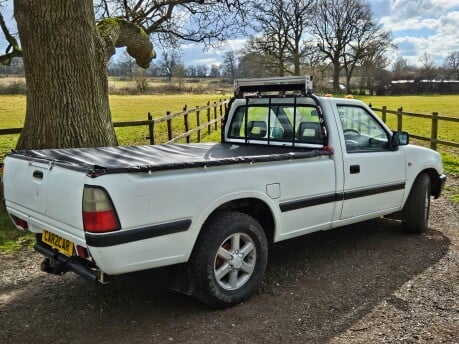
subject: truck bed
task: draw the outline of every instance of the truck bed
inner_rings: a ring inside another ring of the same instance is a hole
[[[150,172],[198,167],[205,167],[235,164],[240,164],[308,158],[323,155],[330,155],[331,151],[290,147],[256,145],[237,145],[229,143],[202,143],[200,144],[171,144],[140,146],[111,147],[64,149],[20,150],[14,151],[8,155],[16,158],[52,164],[73,170],[85,172],[89,176],[94,178],[101,175],[113,173],[140,172]]]

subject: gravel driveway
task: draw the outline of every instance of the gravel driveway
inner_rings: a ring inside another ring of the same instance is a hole
[[[433,201],[429,231],[421,235],[408,235],[401,232],[399,222],[381,219],[326,232],[317,233],[278,244],[271,248],[267,271],[261,288],[255,296],[245,303],[226,310],[210,310],[192,298],[161,288],[158,275],[155,271],[116,278],[109,286],[94,285],[71,273],[61,277],[48,275],[39,271],[41,257],[34,252],[23,251],[12,256],[0,255],[0,342],[23,343],[281,343],[459,343],[459,206],[444,196],[440,199]],[[448,186],[459,190],[459,179],[449,177]]]

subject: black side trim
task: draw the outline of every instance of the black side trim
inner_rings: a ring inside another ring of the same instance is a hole
[[[181,221],[170,222],[164,224],[129,230],[120,231],[103,234],[86,233],[85,236],[86,242],[88,246],[97,247],[105,247],[117,245],[131,242],[138,241],[160,236],[172,234],[189,230],[192,220],[179,220]]]
[[[405,188],[405,182],[389,185],[361,190],[329,194],[321,196],[285,202],[280,204],[280,208],[281,212],[285,212],[319,205],[334,202],[352,199],[356,198],[369,196],[382,193],[400,190]]]
[[[400,183],[384,186],[374,188],[370,188],[362,190],[344,192],[344,200],[347,200],[362,197],[369,196],[382,193],[394,191],[404,189],[405,187],[405,182],[401,182],[403,183]]]
[[[338,201],[342,200],[342,193],[335,193],[311,198],[297,200],[295,201],[291,201],[280,204],[280,208],[282,212],[285,212],[298,209],[324,204]]]

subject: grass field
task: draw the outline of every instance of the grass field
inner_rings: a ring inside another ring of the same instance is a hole
[[[459,118],[459,110],[457,106],[459,103],[459,95],[431,95],[429,96],[387,96],[357,97],[361,100],[375,108],[381,109],[384,105],[390,110],[396,110],[402,106],[404,112],[431,114],[436,111],[441,116],[454,117]],[[427,137],[431,137],[431,120],[427,119],[410,117],[403,117],[403,130],[407,131],[412,134]],[[455,148],[442,145],[438,145],[438,150],[442,155],[445,169],[454,174],[459,175],[459,150]],[[443,121],[438,121],[438,139],[459,143],[459,123]],[[391,129],[396,130],[397,126],[397,120],[396,115],[387,114],[387,123]],[[413,140],[414,143],[428,146],[428,142],[417,142]]]
[[[114,121],[146,120],[149,111],[155,117],[165,116],[166,111],[177,112],[182,110],[185,104],[190,108],[198,106],[203,106],[209,101],[213,102],[231,96],[208,94],[201,95],[182,94],[178,95],[140,95],[136,96],[122,95],[114,95],[110,96],[112,114]],[[396,110],[403,105],[403,111],[429,114],[435,111],[442,115],[454,117],[459,117],[459,111],[456,106],[459,102],[459,96],[403,96],[398,97],[357,97],[367,104],[371,103],[374,108],[381,108],[385,105],[389,110]],[[25,107],[25,96],[0,96],[0,128],[22,127],[24,121]],[[4,210],[0,207],[0,251],[12,251],[20,247],[29,246],[34,236],[15,229]],[[116,128],[119,141],[121,145],[138,144],[147,144],[147,127],[136,127],[134,128]],[[408,117],[403,119],[404,129],[414,134],[425,136],[430,136],[431,124],[429,120]],[[448,172],[459,175],[459,156],[458,151],[439,146],[442,154],[445,167]],[[439,137],[445,140],[459,142],[459,123],[439,123]],[[0,136],[0,157],[15,146],[18,135]],[[167,134],[166,125],[162,124],[157,129],[157,138],[164,141]],[[218,141],[220,132],[214,132],[208,137],[203,130],[203,141]],[[174,133],[183,132],[183,121],[176,119],[174,126]],[[388,123],[391,128],[396,129],[396,115],[387,115]],[[196,116],[190,115],[190,123],[196,123]],[[201,123],[206,121],[206,115],[201,114]],[[455,195],[455,202],[459,201],[459,196]]]
[[[384,106],[391,110],[396,110],[402,106],[404,112],[431,114],[438,111],[438,115],[459,118],[459,110],[456,105],[459,104],[459,96],[408,96],[390,97],[386,96],[384,97],[364,97],[358,98],[368,104],[372,103],[372,107],[381,109]],[[403,129],[414,134],[430,137],[431,123],[431,119],[424,119],[409,117],[403,117]],[[448,122],[444,121],[439,121],[439,126],[438,131],[439,135],[439,139],[451,141],[455,142],[459,142],[459,123]],[[390,126],[396,128],[396,115],[388,115],[387,120]]]
[[[146,120],[149,111],[155,118],[166,115],[166,111],[177,112],[182,111],[184,106],[187,105],[189,109],[198,106],[205,106],[208,101],[212,102],[217,102],[221,99],[229,99],[230,95],[200,94],[202,95],[184,94],[177,94],[175,95],[111,95],[110,98],[112,117],[115,122],[126,121]],[[16,95],[8,96],[4,95],[0,97],[0,128],[14,128],[23,126],[25,113],[26,101],[25,96]],[[119,143],[123,145],[147,144],[146,136],[149,134],[146,126],[141,127],[134,127],[116,128]],[[0,158],[7,152],[14,148],[19,135],[4,135],[0,137]],[[162,123],[156,129],[156,136],[159,142],[164,142],[167,135],[167,130],[166,123]],[[174,127],[174,133],[183,132],[183,122],[179,119],[173,121]],[[190,115],[189,119],[190,123],[196,125],[196,116]],[[220,137],[214,134],[211,138],[205,136],[203,130],[203,137],[207,140]],[[205,122],[206,118],[205,114],[201,114],[201,123]],[[194,126],[190,125],[190,129]]]
[[[200,95],[188,94],[176,94],[174,95],[114,95],[110,96],[112,115],[114,121],[146,120],[148,111],[155,117],[165,116],[166,111],[177,112],[182,110],[185,104],[190,108],[198,106],[203,106],[209,101],[214,102],[220,99],[229,98],[229,94],[225,95],[205,94]],[[403,111],[430,114],[435,111],[444,116],[459,117],[459,111],[456,106],[459,102],[459,95],[440,95],[436,96],[399,96],[357,97],[369,105],[371,103],[374,108],[381,108],[385,105],[388,109],[393,110],[403,106]],[[25,107],[25,96],[0,96],[0,128],[22,127],[24,121]],[[148,133],[146,127],[133,127],[129,128],[116,128],[120,145],[147,144],[146,137]],[[403,129],[413,134],[430,137],[431,121],[427,119],[422,119],[410,117],[403,117]],[[445,122],[439,121],[439,138],[448,141],[459,142],[459,123]],[[451,172],[459,174],[459,162],[458,151],[444,146],[439,146],[444,158],[446,168]],[[0,156],[14,147],[17,139],[17,135],[0,136]],[[164,123],[155,128],[157,142],[164,142],[167,134],[166,124]],[[174,123],[174,133],[182,133],[184,128],[182,120],[178,119]],[[396,116],[388,114],[387,119],[388,124],[392,129],[396,129]],[[203,130],[203,141],[218,140],[220,134],[214,133],[208,138]],[[196,116],[190,115],[190,123],[196,125]],[[201,113],[201,123],[206,121],[206,115]]]

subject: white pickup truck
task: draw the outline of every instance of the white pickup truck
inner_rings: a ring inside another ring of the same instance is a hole
[[[259,285],[267,264],[269,244],[317,231],[327,230],[377,217],[398,213],[404,231],[415,233],[424,231],[428,225],[430,198],[439,196],[445,181],[440,155],[434,151],[408,144],[408,134],[404,132],[393,133],[365,104],[357,100],[315,96],[310,91],[312,81],[307,77],[238,80],[225,118],[221,143],[179,145],[175,144],[148,146],[13,151],[4,160],[4,194],[6,208],[17,227],[36,233],[35,249],[46,257],[42,264],[42,270],[56,274],[72,271],[90,280],[104,282],[108,276],[173,265],[179,288],[211,306],[233,305],[247,299]]]

